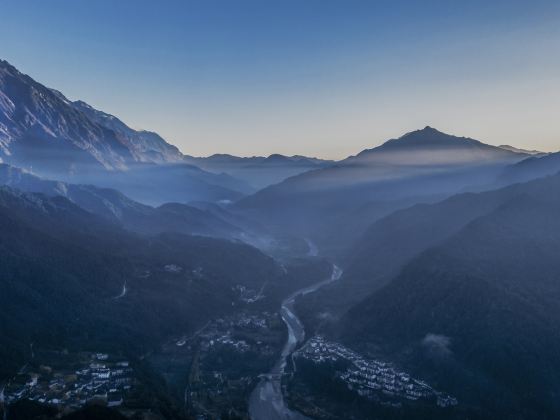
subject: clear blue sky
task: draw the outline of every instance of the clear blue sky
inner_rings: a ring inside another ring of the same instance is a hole
[[[0,56],[37,80],[66,94],[71,99],[82,99],[96,107],[116,115],[133,127],[155,130],[187,154],[204,155],[220,152],[244,155],[279,153],[306,154],[335,158],[352,154],[407,131],[429,125],[456,134],[474,137],[492,143],[553,150],[560,150],[560,1],[454,1],[256,0],[147,1],[133,0],[1,0]]]

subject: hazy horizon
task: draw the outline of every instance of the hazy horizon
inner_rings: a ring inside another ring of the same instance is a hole
[[[49,2],[9,1],[3,7],[4,20],[0,33],[10,44],[3,46],[2,57],[33,78],[61,91],[72,100],[81,99],[101,110],[115,115],[131,126],[157,132],[187,155],[204,156],[221,153],[245,156],[280,154],[340,159],[428,125],[450,134],[475,138],[489,144],[550,151],[559,151],[557,112],[560,107],[559,88],[560,4],[541,0],[528,7],[521,2],[473,2],[461,5],[432,1],[419,5],[412,2],[284,2],[278,5],[255,2],[166,2],[164,6],[150,2],[118,3],[100,1],[85,8],[71,2],[58,0]]]

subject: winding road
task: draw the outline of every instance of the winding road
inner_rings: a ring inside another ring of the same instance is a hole
[[[121,298],[125,297],[128,291],[127,287],[127,283],[126,280],[125,280],[120,294],[112,298],[115,300],[121,299]]]
[[[333,268],[331,276],[325,280],[297,291],[283,301],[281,308],[281,316],[288,329],[288,338],[283,349],[279,360],[272,369],[270,373],[262,375],[259,383],[251,395],[249,402],[249,412],[252,420],[302,420],[308,418],[301,414],[288,408],[284,400],[282,392],[281,381],[289,357],[298,345],[304,341],[305,337],[305,330],[303,325],[297,316],[294,311],[294,305],[297,298],[316,291],[326,285],[339,279],[342,274],[342,270],[337,266],[333,264]]]

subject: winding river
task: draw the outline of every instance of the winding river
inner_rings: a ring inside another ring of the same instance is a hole
[[[249,403],[249,409],[251,420],[300,420],[308,418],[301,414],[288,408],[283,398],[281,383],[281,378],[284,373],[288,358],[295,349],[298,344],[302,343],[305,337],[305,333],[304,326],[294,312],[294,305],[297,298],[316,291],[326,285],[339,279],[342,274],[342,270],[337,266],[333,264],[333,268],[331,276],[325,280],[297,291],[284,300],[281,307],[281,316],[288,329],[288,338],[283,348],[280,358],[273,368],[268,374],[262,375],[261,380],[251,395]]]

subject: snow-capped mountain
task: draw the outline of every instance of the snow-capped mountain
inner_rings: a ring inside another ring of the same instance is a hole
[[[109,170],[124,170],[136,162],[170,163],[182,160],[182,155],[179,150],[154,133],[133,130],[117,118],[93,108],[81,101],[71,102],[62,93],[48,88],[22,73],[7,62],[0,60],[0,156],[3,161],[42,172],[65,174],[80,170],[100,167]]]
[[[158,204],[171,201],[176,202],[233,200],[252,190],[247,184],[225,174],[210,173],[188,163],[178,149],[153,132],[134,130],[116,117],[94,108],[82,101],[71,102],[61,92],[44,86],[18,70],[8,62],[0,60],[0,162],[23,168],[34,174],[44,177],[77,183],[85,183],[117,189],[133,198],[145,203]]]
[[[166,163],[183,161],[184,157],[178,148],[168,143],[160,136],[154,132],[142,130],[135,130],[131,128],[115,116],[96,109],[90,105],[80,100],[70,103],[74,108],[84,113],[94,122],[115,132],[120,141],[124,143],[131,153],[135,161],[140,162]]]

